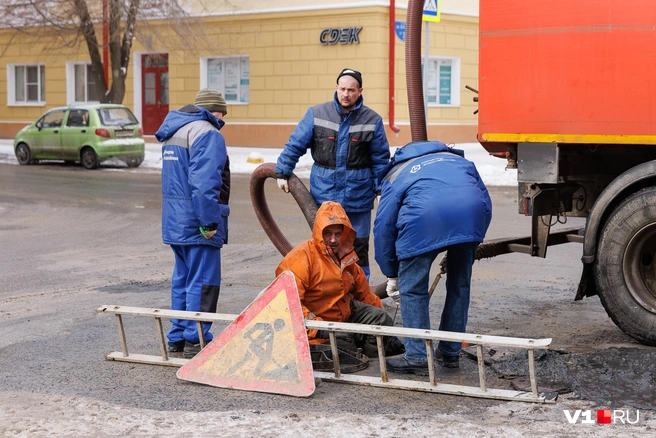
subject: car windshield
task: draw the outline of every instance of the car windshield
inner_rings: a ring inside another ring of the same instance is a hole
[[[120,107],[113,108],[101,108],[97,110],[102,126],[114,126],[133,125],[138,124],[138,120],[128,108]]]

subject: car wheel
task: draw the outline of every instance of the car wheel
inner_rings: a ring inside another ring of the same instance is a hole
[[[81,152],[81,162],[84,168],[89,169],[94,169],[98,168],[99,164],[99,160],[97,155],[93,149],[89,147],[85,147]]]
[[[125,161],[128,167],[133,168],[139,167],[143,160],[137,157],[132,157],[125,160]]]
[[[32,153],[28,145],[24,143],[20,143],[17,147],[15,153],[18,161],[20,165],[25,165],[32,164],[34,161],[32,157]]]

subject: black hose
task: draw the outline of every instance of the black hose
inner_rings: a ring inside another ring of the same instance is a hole
[[[264,184],[267,178],[275,178],[275,163],[264,163],[257,167],[250,177],[250,197],[257,217],[263,229],[274,245],[284,257],[293,247],[285,237],[273,218],[267,203],[264,190]],[[314,200],[306,187],[303,183],[296,175],[292,174],[288,180],[290,192],[299,206],[311,230],[312,229],[318,208]]]
[[[412,141],[423,141],[427,140],[426,116],[425,112],[423,90],[421,58],[421,38],[422,28],[423,0],[409,0],[406,22],[406,40],[405,47],[407,91],[408,99],[411,134]],[[428,66],[424,66],[425,72]]]
[[[250,197],[257,217],[263,229],[278,251],[284,256],[293,248],[277,225],[267,204],[264,189],[264,184],[267,178],[275,178],[275,163],[264,163],[257,167],[250,177]],[[299,206],[311,230],[314,224],[318,208],[313,198],[305,185],[296,175],[292,174],[288,180],[290,192]],[[382,283],[378,285],[371,287],[372,292],[381,298],[387,297],[386,288],[386,283]]]

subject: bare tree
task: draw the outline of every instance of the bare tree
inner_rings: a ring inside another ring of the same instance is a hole
[[[156,26],[150,26],[150,20],[164,19],[186,47],[198,49],[212,47],[211,42],[204,37],[203,26],[201,21],[191,16],[178,0],[105,0],[107,7],[107,22],[109,33],[107,44],[110,62],[111,88],[107,84],[104,75],[102,52],[104,46],[97,33],[102,28],[103,20],[102,0],[1,0],[0,5],[0,28],[11,29],[15,34],[10,36],[13,40],[18,35],[38,39],[43,45],[47,53],[59,53],[65,47],[75,48],[84,43],[89,51],[92,73],[100,102],[111,103],[122,103],[125,95],[125,81],[128,71],[133,41],[138,32],[149,38],[144,38],[147,47],[152,44],[153,34],[157,34]],[[235,9],[229,1],[222,2]],[[203,0],[196,0],[196,4],[202,5]]]

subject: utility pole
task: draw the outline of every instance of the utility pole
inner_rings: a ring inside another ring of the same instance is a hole
[[[102,0],[102,4],[103,34],[103,64],[106,89],[109,90],[109,52],[108,47],[109,43],[108,18],[108,0]]]

